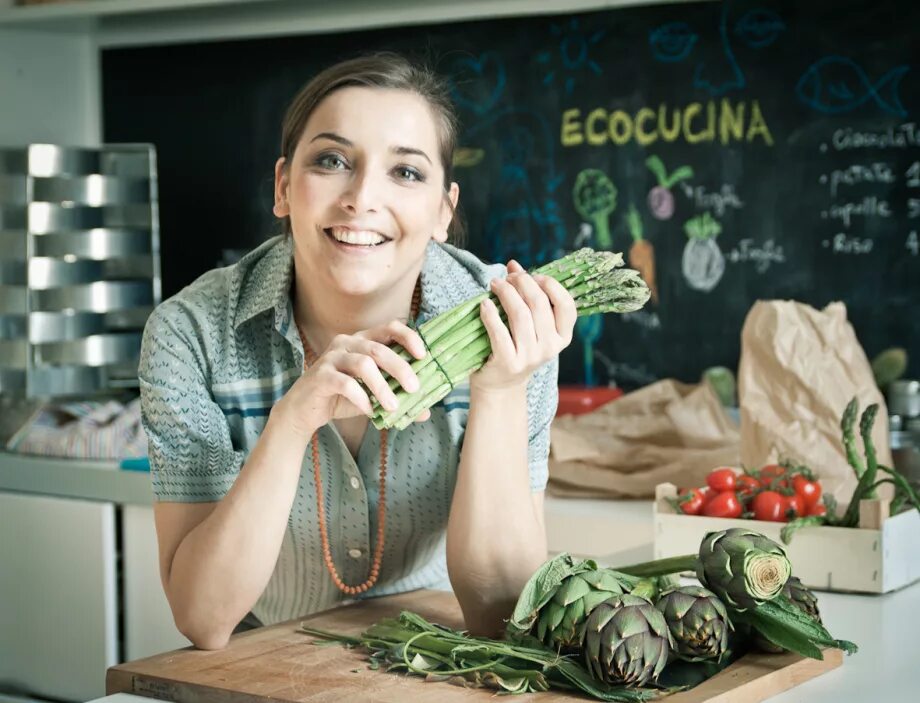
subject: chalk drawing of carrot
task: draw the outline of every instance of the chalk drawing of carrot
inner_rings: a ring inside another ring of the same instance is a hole
[[[660,220],[668,220],[673,216],[675,209],[675,200],[671,187],[680,181],[694,177],[691,166],[682,166],[668,176],[663,162],[656,154],[646,159],[646,165],[656,177],[658,185],[652,188],[648,195],[648,205],[653,216]]]
[[[643,236],[643,228],[641,216],[635,206],[631,204],[626,217],[627,225],[633,241],[628,253],[628,260],[629,266],[637,270],[650,290],[652,303],[658,305],[658,294],[655,273],[655,254],[653,245]]]

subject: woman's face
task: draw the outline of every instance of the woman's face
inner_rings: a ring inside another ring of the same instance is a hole
[[[444,170],[440,161],[437,128],[433,114],[423,98],[405,91],[347,86],[326,97],[311,114],[289,165],[280,158],[275,171],[275,215],[290,217],[297,263],[324,285],[347,295],[365,295],[390,290],[395,281],[420,270],[428,240],[445,241],[452,212],[443,194]],[[450,198],[455,205],[459,186],[451,183]]]

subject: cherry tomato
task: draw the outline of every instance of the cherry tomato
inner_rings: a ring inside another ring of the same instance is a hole
[[[804,475],[798,474],[792,478],[792,485],[794,490],[797,495],[801,496],[805,503],[809,507],[815,505],[820,499],[822,492],[821,484],[818,481],[810,480]]]
[[[761,520],[779,522],[784,521],[784,517],[786,506],[786,498],[779,493],[771,490],[767,490],[756,495],[752,503],[755,520]]]
[[[803,497],[798,494],[794,494],[786,497],[786,506],[785,515],[788,519],[792,519],[803,516],[807,514],[808,507]]]
[[[761,485],[757,478],[747,474],[737,475],[735,480],[736,486],[736,490],[740,496],[745,497],[753,496],[761,487]]]
[[[733,491],[724,491],[718,493],[703,506],[703,514],[710,517],[731,518],[735,518],[740,517],[742,510],[741,502]]]
[[[730,468],[719,468],[710,472],[706,478],[707,484],[711,489],[717,492],[734,491],[735,487],[736,474],[734,470]]]
[[[762,486],[769,489],[778,488],[787,488],[788,482],[785,478],[787,471],[785,467],[777,464],[773,464],[762,467],[758,474]]]
[[[819,503],[808,507],[808,516],[821,516],[826,515],[827,512],[826,507],[823,503]]]
[[[681,489],[679,495],[687,497],[681,499],[679,508],[684,514],[691,515],[698,515],[703,507],[705,500],[704,494],[701,489],[693,488],[691,489]]]

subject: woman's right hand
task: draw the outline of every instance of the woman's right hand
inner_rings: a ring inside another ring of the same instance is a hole
[[[373,414],[372,405],[367,389],[388,410],[396,409],[396,398],[383,375],[383,370],[397,380],[406,391],[415,392],[419,387],[419,380],[407,361],[400,357],[388,345],[395,342],[401,345],[419,360],[427,354],[424,343],[418,333],[403,322],[394,321],[385,325],[349,335],[337,335],[309,368],[301,375],[275,407],[286,420],[296,432],[308,440],[316,430],[332,420]],[[415,421],[424,421],[430,417],[430,411],[425,410]]]

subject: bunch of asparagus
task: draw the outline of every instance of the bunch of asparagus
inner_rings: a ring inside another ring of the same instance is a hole
[[[874,499],[878,497],[877,490],[881,485],[890,484],[894,486],[894,495],[890,508],[892,516],[905,509],[915,508],[920,512],[920,497],[907,479],[899,472],[878,462],[876,451],[872,437],[872,431],[879,407],[876,403],[868,405],[859,419],[859,434],[862,440],[865,460],[859,455],[856,433],[856,421],[859,414],[859,401],[853,397],[842,414],[841,423],[842,441],[848,461],[857,479],[857,484],[849,502],[842,515],[838,515],[837,503],[833,495],[825,494],[823,498],[826,508],[826,515],[800,517],[787,523],[781,531],[781,540],[788,545],[796,531],[803,527],[825,525],[840,527],[856,527],[859,522],[859,503],[865,499]]]
[[[423,359],[415,359],[398,344],[393,349],[409,362],[420,381],[420,389],[412,393],[405,391],[393,377],[387,378],[399,404],[395,411],[386,411],[376,398],[372,398],[374,413],[371,419],[377,429],[405,428],[420,414],[446,396],[452,388],[463,381],[486,362],[491,352],[491,344],[479,312],[482,301],[489,297],[496,305],[503,321],[507,323],[507,316],[494,293],[482,293],[421,324],[418,329],[430,351]],[[649,298],[650,291],[636,270],[621,268],[624,263],[622,254],[582,248],[535,270],[530,273],[551,277],[560,282],[574,298],[580,316],[611,312],[630,312],[641,308]]]
[[[304,627],[306,634],[365,648],[370,654],[372,667],[423,675],[431,681],[461,677],[468,685],[485,686],[512,693],[544,691],[550,688],[574,688],[594,698],[607,701],[640,701],[701,682],[731,663],[749,647],[772,652],[787,650],[821,660],[821,647],[837,647],[853,653],[856,645],[832,637],[821,622],[815,596],[791,575],[790,564],[781,546],[754,531],[733,529],[707,534],[697,554],[660,560],[613,570],[563,554],[545,563],[529,580],[508,623],[504,640],[474,637],[428,622],[411,612],[380,622],[356,638]],[[701,585],[680,585],[671,574],[695,570]]]

